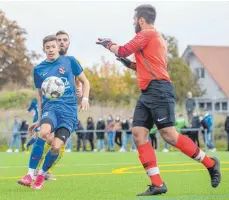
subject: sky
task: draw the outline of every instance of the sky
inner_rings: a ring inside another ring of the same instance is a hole
[[[156,7],[157,15],[155,25],[157,29],[167,35],[175,36],[179,43],[179,52],[181,56],[187,45],[218,45],[229,46],[229,2],[223,2],[217,1],[213,2],[183,1],[152,1],[148,2],[142,1],[78,1],[74,2],[64,1],[43,1],[31,2],[27,1],[23,2],[3,1],[0,0],[0,10],[4,11],[7,17],[11,20],[16,20],[21,27],[25,28],[28,33],[26,44],[29,50],[34,50],[42,55],[44,60],[44,55],[42,51],[42,39],[49,34],[54,34],[60,30],[64,30],[68,32],[70,36],[71,43],[68,54],[77,57],[85,67],[89,67],[100,62],[103,55],[111,62],[115,61],[115,56],[104,48],[95,44],[97,37],[106,37],[110,38],[119,45],[123,45],[135,36],[133,24],[134,9],[139,5],[144,4],[150,4]]]

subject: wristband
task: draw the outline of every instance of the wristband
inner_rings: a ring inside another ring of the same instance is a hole
[[[82,101],[84,101],[88,102],[90,100],[88,98],[84,97],[83,96]]]

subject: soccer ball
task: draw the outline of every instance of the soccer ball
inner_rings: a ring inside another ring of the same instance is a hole
[[[46,98],[51,99],[55,99],[60,97],[64,94],[65,90],[65,85],[63,81],[59,78],[54,76],[49,76],[51,77],[46,78],[43,82],[41,87],[42,93]]]

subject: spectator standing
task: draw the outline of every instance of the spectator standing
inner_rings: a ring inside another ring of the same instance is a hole
[[[86,137],[90,144],[91,150],[92,152],[94,149],[94,131],[92,131],[96,129],[95,128],[94,122],[92,118],[93,117],[88,117],[87,122],[87,133]]]
[[[99,132],[96,132],[97,140],[97,144],[96,149],[93,150],[96,152],[100,149],[102,153],[103,152],[105,151],[104,145],[105,129],[106,126],[104,121],[102,117],[101,116],[98,120],[96,127],[96,130]]]
[[[14,152],[17,152],[15,153],[19,152],[20,140],[20,132],[21,124],[19,119],[18,116],[15,116],[14,121],[12,132],[12,138],[11,142],[10,147],[6,152],[10,152],[9,153],[13,151],[14,143],[16,143],[16,148]]]
[[[191,119],[192,119],[193,112],[196,106],[195,101],[192,97],[192,93],[190,92],[187,93],[186,106],[186,110],[188,118],[189,125],[191,123]]]
[[[25,149],[26,141],[28,134],[28,128],[29,126],[27,121],[25,120],[23,120],[21,125],[20,130],[21,139],[22,153]]]

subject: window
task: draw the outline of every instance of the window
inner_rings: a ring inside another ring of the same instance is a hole
[[[201,71],[200,76],[201,78],[205,78],[205,72],[204,68],[200,68],[200,73]]]
[[[207,110],[212,110],[212,103],[208,102],[210,103],[207,103]]]
[[[195,73],[198,80],[200,78],[199,73],[199,68],[195,68]]]
[[[218,111],[220,110],[220,103],[215,103],[215,110]]]
[[[200,109],[204,109],[205,108],[205,104],[203,103],[199,103],[199,107]]]
[[[205,78],[205,72],[204,68],[195,68],[195,72],[197,79],[201,78]]]
[[[228,110],[228,107],[227,102],[222,102],[222,110]]]

